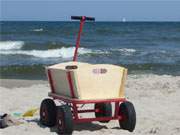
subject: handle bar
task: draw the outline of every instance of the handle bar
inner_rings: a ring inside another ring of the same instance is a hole
[[[95,21],[95,18],[93,17],[80,16],[71,16],[71,19],[74,20],[84,20],[82,19],[89,21]]]

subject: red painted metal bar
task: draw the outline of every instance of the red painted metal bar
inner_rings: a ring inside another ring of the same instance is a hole
[[[98,112],[99,109],[90,109],[88,110],[78,110],[78,113],[82,113],[91,112]]]
[[[80,22],[80,26],[77,39],[76,42],[76,47],[74,53],[73,61],[77,61],[77,57],[78,49],[80,44],[80,40],[81,34],[85,20],[85,16],[83,16]]]
[[[71,76],[71,72],[69,70],[67,73],[67,77],[68,81],[71,94],[71,97],[74,98],[75,98],[74,90]]]
[[[72,103],[73,112],[74,118],[74,120],[78,120],[79,119],[78,115],[78,111],[76,103]]]
[[[105,117],[91,118],[83,118],[77,119],[75,120],[74,118],[74,122],[77,123],[89,122],[96,121],[102,121],[115,120],[120,120],[123,118],[120,116],[116,117]]]
[[[106,103],[110,102],[108,103],[113,102],[119,102],[117,101],[122,102],[126,101],[126,99],[125,98],[121,98],[109,99],[105,99],[91,100],[82,100],[70,98],[63,96],[62,96],[52,93],[47,94],[51,97],[56,98],[54,99],[58,99],[69,103],[84,104],[97,103],[107,102]]]
[[[52,77],[51,72],[51,70],[49,69],[47,70],[48,74],[48,77],[50,85],[50,86],[52,93],[55,93],[55,90]]]

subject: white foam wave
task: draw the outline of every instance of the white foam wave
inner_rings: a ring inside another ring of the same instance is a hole
[[[122,49],[115,49],[118,51],[123,52],[127,53],[125,52],[132,53],[136,52],[136,50],[134,49],[124,48],[120,48]]]
[[[45,58],[58,58],[56,57],[68,58],[73,57],[74,53],[74,51],[75,47],[71,47],[67,48],[63,47],[59,49],[42,50],[21,50],[5,51],[1,52],[1,54],[6,55],[17,55],[15,54],[22,55],[27,55],[36,57]],[[91,53],[93,51],[89,50],[91,49],[79,48],[78,53],[81,54]]]
[[[32,31],[36,32],[40,32],[43,31],[43,28],[38,28],[40,29],[33,29]]]
[[[24,44],[24,42],[22,41],[0,41],[0,50],[14,50],[21,49]]]
[[[123,54],[124,55],[131,55],[137,51],[135,49],[127,48],[120,48],[118,49],[111,49],[111,51],[117,51]]]

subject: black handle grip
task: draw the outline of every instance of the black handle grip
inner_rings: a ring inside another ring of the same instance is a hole
[[[95,21],[95,18],[93,17],[79,16],[71,16],[71,19],[74,20],[82,20],[84,18],[82,17],[86,18],[84,19],[90,21]]]
[[[82,16],[71,16],[71,19],[74,20],[81,20],[82,18]]]
[[[93,21],[95,21],[95,18],[93,17],[86,17],[86,20]]]

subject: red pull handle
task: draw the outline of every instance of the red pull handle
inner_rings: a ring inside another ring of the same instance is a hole
[[[74,53],[73,61],[77,61],[77,57],[78,49],[80,45],[80,39],[83,27],[85,21],[87,20],[91,21],[95,21],[95,18],[91,17],[81,16],[71,16],[71,19],[80,20],[80,26],[77,38],[76,43],[76,47]]]

